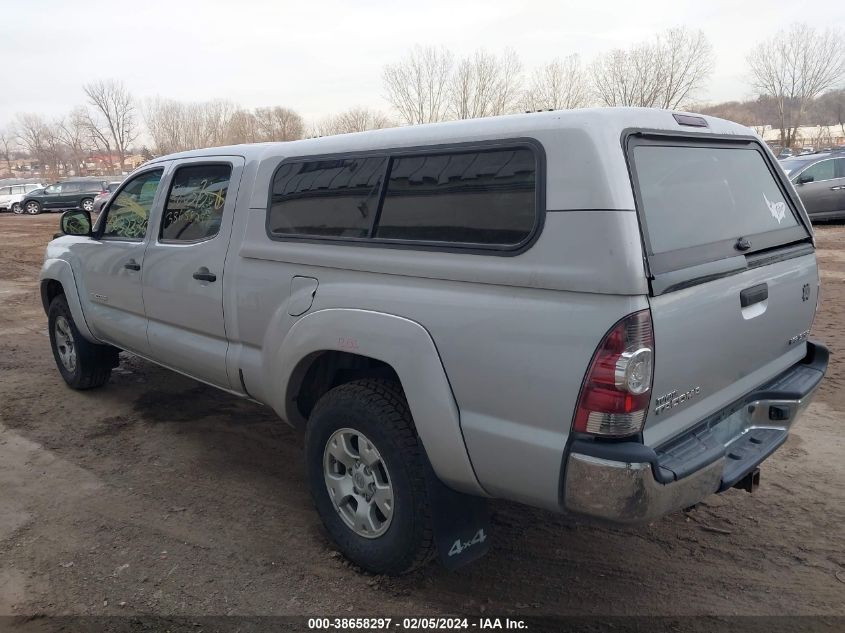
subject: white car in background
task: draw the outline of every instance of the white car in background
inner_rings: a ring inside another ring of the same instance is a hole
[[[40,183],[24,183],[4,186],[0,187],[0,210],[9,210],[17,214],[23,214],[21,203],[25,195],[33,191],[45,187]]]

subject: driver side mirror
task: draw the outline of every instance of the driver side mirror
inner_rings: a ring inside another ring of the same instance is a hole
[[[804,184],[809,183],[814,181],[814,176],[806,174],[802,174],[797,180],[797,184]]]
[[[70,210],[62,214],[60,221],[60,228],[63,234],[67,235],[88,236],[92,236],[92,224],[90,212],[82,210]]]

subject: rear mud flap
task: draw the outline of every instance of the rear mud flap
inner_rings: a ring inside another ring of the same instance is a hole
[[[443,484],[429,466],[428,471],[427,484],[433,517],[434,536],[439,562],[448,569],[455,569],[472,562],[486,554],[490,543],[490,521],[486,499],[457,492]]]

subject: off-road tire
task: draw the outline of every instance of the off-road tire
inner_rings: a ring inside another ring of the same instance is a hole
[[[79,333],[64,295],[58,295],[51,302],[48,312],[48,328],[51,346],[57,367],[65,382],[74,389],[83,390],[100,387],[108,382],[112,368],[117,367],[119,350],[111,346],[95,344],[88,341]],[[61,360],[57,344],[56,321],[59,317],[64,317],[69,327],[76,353],[76,365],[73,371],[69,371]]]
[[[413,420],[401,387],[391,380],[362,379],[335,387],[319,399],[312,412],[307,426],[305,442],[307,471],[312,496],[322,522],[342,554],[352,562],[367,571],[377,574],[398,575],[412,571],[430,561],[435,552],[431,510],[426,483],[427,457],[415,429]],[[364,434],[375,445],[382,457],[393,488],[394,507],[392,520],[386,532],[377,538],[360,537],[342,520],[329,494],[323,471],[325,447],[333,433],[341,428],[351,428]]]

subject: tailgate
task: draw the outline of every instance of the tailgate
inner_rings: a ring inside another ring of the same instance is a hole
[[[628,156],[635,189],[652,290],[650,299],[655,345],[652,397],[643,436],[646,444],[656,447],[730,404],[803,358],[818,299],[818,276],[812,238],[789,187],[765,151],[752,139],[709,140],[638,136],[628,139]]]

